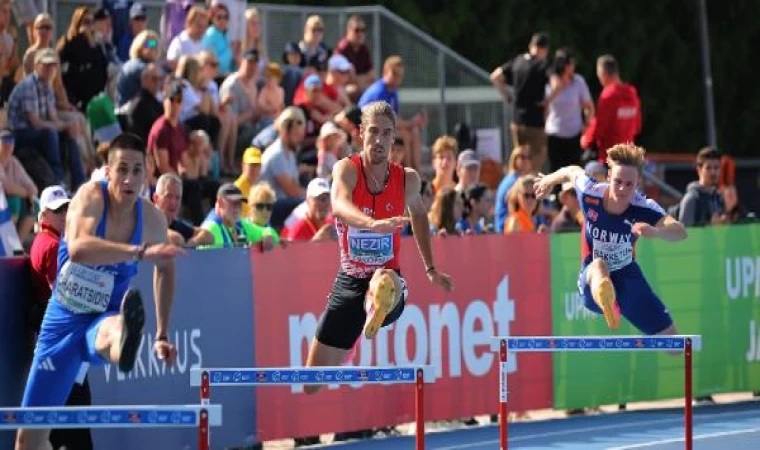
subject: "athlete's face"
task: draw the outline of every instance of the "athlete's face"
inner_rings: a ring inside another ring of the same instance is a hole
[[[362,123],[360,130],[360,134],[363,144],[363,151],[367,154],[370,164],[382,164],[387,162],[389,157],[389,153],[395,139],[395,128],[392,121],[388,117],[381,115],[376,115],[368,119],[366,124]]]
[[[146,180],[145,161],[145,157],[143,153],[132,150],[115,150],[109,155],[108,176],[112,193],[118,202],[127,201],[137,201]]]
[[[638,185],[639,177],[638,171],[635,167],[614,165],[613,164],[609,172],[610,196],[615,202],[629,203],[636,191]]]

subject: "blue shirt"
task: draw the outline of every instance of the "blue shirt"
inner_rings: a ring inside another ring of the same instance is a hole
[[[118,107],[122,106],[137,96],[141,88],[141,78],[143,70],[147,64],[138,58],[128,60],[121,68],[117,82],[117,87]]]
[[[383,78],[380,78],[367,88],[361,97],[358,103],[358,107],[362,108],[367,104],[376,101],[384,101],[390,104],[396,114],[399,114],[399,105],[398,92],[397,90],[389,91],[388,86]]]
[[[228,74],[233,72],[233,55],[230,43],[226,33],[211,25],[206,31],[201,41],[203,48],[210,50],[215,54],[219,64],[219,74]]]
[[[506,196],[518,178],[517,172],[513,172],[504,177],[498,186],[495,198],[494,219],[495,233],[503,234],[506,220],[508,216],[508,208]]]

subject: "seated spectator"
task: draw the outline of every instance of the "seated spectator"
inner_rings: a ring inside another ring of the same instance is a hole
[[[479,181],[480,175],[481,163],[474,151],[470,149],[466,149],[458,155],[456,172],[459,180],[455,188],[458,191],[463,193],[468,188]]]
[[[532,170],[532,155],[529,146],[515,146],[511,152],[508,164],[508,172],[501,181],[497,189],[495,197],[494,218],[494,228],[496,233],[503,234],[506,221],[508,214],[508,194],[511,189],[518,178],[530,174]]]
[[[176,78],[181,78],[183,86],[183,96],[182,107],[179,118],[188,130],[203,130],[209,135],[213,147],[217,147],[221,125],[218,115],[218,106],[214,104],[212,93],[208,91],[206,76],[208,72],[203,71],[200,61],[197,57],[183,56],[177,67]]]
[[[261,229],[261,235],[259,239],[254,241],[253,243],[261,242],[262,250],[270,250],[280,244],[280,237],[277,232],[270,224],[275,198],[275,194],[271,187],[265,183],[259,183],[250,190],[250,194],[248,198],[248,203],[250,214],[246,217],[254,225]]]
[[[146,167],[156,169],[152,171],[156,176],[167,173],[178,173],[178,164],[187,146],[187,130],[179,120],[183,99],[183,88],[181,83],[174,81],[166,85],[163,102],[164,113],[152,126],[147,143],[148,163]]]
[[[361,124],[361,110],[358,106],[352,105],[337,114],[333,121],[348,135],[347,142],[352,149],[352,153],[361,151],[361,143],[360,130],[359,128]]]
[[[537,229],[535,225],[535,217],[538,210],[538,204],[533,186],[535,181],[535,177],[528,175],[519,178],[509,193],[508,201],[509,213],[504,229],[504,234],[509,234],[519,232],[540,232],[545,231],[546,226],[542,225]]]
[[[678,213],[678,220],[687,227],[713,225],[727,223],[723,200],[718,190],[720,163],[720,154],[715,148],[707,147],[699,151],[696,158],[696,168],[699,179],[687,185],[687,192],[681,201]]]
[[[326,76],[324,80],[326,88],[330,88],[331,92],[336,96],[332,97],[327,97],[338,104],[340,110],[351,106],[352,102],[349,97],[346,90],[346,85],[353,70],[352,65],[344,55],[335,54],[328,61],[328,68]]]
[[[17,70],[20,63],[19,56],[19,43],[18,38],[11,25],[11,6],[7,0],[0,2],[0,104],[6,100],[13,87],[13,75]],[[30,14],[29,20],[35,17]]]
[[[299,42],[298,46],[300,51],[303,56],[302,67],[305,67],[305,62],[316,56],[319,60],[326,61],[331,55],[331,51],[323,42],[325,29],[323,19],[318,15],[312,15],[307,18],[304,29],[303,40]]]
[[[472,234],[477,235],[489,232],[488,220],[492,216],[493,202],[493,196],[487,186],[481,183],[477,182],[468,187],[464,192],[464,211],[462,219],[460,219],[457,225],[457,231],[466,234]]]
[[[305,60],[303,55],[295,42],[287,42],[283,54],[283,78],[281,84],[284,90],[285,96],[285,105],[290,107],[293,103],[294,95],[304,76],[303,67]]]
[[[319,128],[325,121],[329,120],[341,111],[342,107],[338,100],[338,91],[332,86],[330,86],[325,83],[327,71],[327,61],[317,60],[318,56],[307,62],[304,72],[304,76],[302,81],[297,88],[293,100],[293,105],[303,107],[309,120],[309,117],[316,122],[317,126],[315,133],[315,138],[318,133]]]
[[[130,9],[129,14],[129,27],[116,44],[117,44],[117,56],[122,61],[126,61],[130,59],[129,52],[132,43],[135,37],[147,29],[147,13],[145,7],[140,3],[134,3]]]
[[[12,132],[3,129],[0,133],[0,184],[2,184],[10,211],[11,218],[16,227],[19,239],[23,242],[30,236],[36,220],[34,207],[38,192],[36,185],[18,160],[13,156],[14,146],[14,138]]]
[[[54,95],[51,87],[59,62],[57,55],[53,49],[44,49],[35,54],[35,71],[22,79],[12,92],[8,104],[8,123],[14,134],[16,147],[25,151],[38,150],[55,175],[55,184],[63,184],[65,175],[63,159],[64,155],[69,159],[67,163],[71,176],[71,190],[75,191],[85,180],[85,176],[79,147],[70,135],[77,131],[75,123],[65,123],[57,118]]]
[[[235,70],[235,63],[233,55],[233,51],[228,33],[230,19],[229,8],[223,3],[215,3],[209,10],[209,15],[210,25],[206,30],[202,39],[202,44],[204,48],[212,51],[219,62],[219,72],[221,78],[225,78]]]
[[[454,175],[456,168],[456,156],[458,152],[458,143],[453,137],[444,135],[437,138],[432,147],[432,163],[434,174],[431,186],[434,194],[439,190],[448,187],[454,188],[456,185]]]
[[[234,161],[238,152],[250,146],[253,138],[256,134],[258,129],[257,121],[259,117],[256,108],[258,93],[256,82],[258,61],[259,57],[256,50],[252,49],[244,53],[241,65],[238,70],[226,78],[221,86],[220,92],[222,104],[227,105],[228,113],[237,118],[237,141],[235,147],[235,155],[224,155],[221,159],[223,172],[234,173]]]
[[[400,56],[395,55],[387,58],[383,66],[383,76],[368,87],[362,95],[358,103],[358,107],[363,107],[367,104],[376,101],[385,101],[392,106],[396,115],[396,125],[397,131],[404,140],[407,150],[406,166],[419,171],[421,163],[421,145],[420,136],[421,128],[427,123],[427,119],[423,112],[418,113],[409,120],[403,119],[400,114],[400,108],[398,94],[398,90],[402,83],[405,69],[403,61]]]
[[[208,14],[205,8],[201,5],[192,6],[186,16],[184,30],[172,39],[167,51],[167,59],[166,63],[169,70],[173,72],[182,56],[194,56],[203,51],[202,39],[208,27]]]
[[[213,244],[213,237],[210,232],[202,228],[193,226],[180,219],[179,214],[183,198],[182,181],[176,174],[165,174],[160,176],[156,184],[156,191],[153,195],[152,201],[156,206],[165,216],[169,227],[169,242],[177,245],[192,246],[209,245]]]
[[[130,48],[130,60],[124,63],[121,67],[117,82],[117,106],[121,107],[137,95],[141,87],[141,80],[142,72],[147,64],[153,63],[157,62],[160,56],[159,41],[159,37],[153,30],[145,30],[135,37]]]
[[[260,57],[259,66],[259,73],[263,73],[265,67],[269,62],[262,34],[262,29],[260,16],[258,10],[254,7],[250,7],[244,12],[245,24],[242,40],[241,47],[236,55],[236,62],[239,67],[241,55],[250,49],[256,49]]]
[[[600,183],[607,182],[607,177],[608,171],[606,166],[602,163],[597,161],[589,161],[585,166],[584,170],[586,175]]]
[[[284,90],[280,85],[283,75],[283,71],[277,63],[270,63],[265,67],[264,77],[265,83],[260,92],[258,98],[258,104],[257,108],[262,119],[261,126],[267,126],[273,123],[276,118],[285,108],[285,97]]]
[[[238,67],[242,53],[243,42],[246,38],[247,18],[247,13],[246,9],[247,5],[247,0],[211,0],[207,3],[212,7],[217,4],[222,4],[226,5],[229,17],[227,27],[226,35],[230,46],[232,50],[232,63],[233,67]]]
[[[317,176],[331,181],[333,167],[339,160],[349,155],[351,153],[346,151],[346,134],[332,122],[326,122],[321,128],[317,143],[318,157]]]
[[[305,215],[289,227],[284,229],[281,238],[287,240],[305,240],[314,241],[337,240],[337,235],[332,218],[330,216],[330,186],[327,180],[320,178],[315,178],[308,185],[306,197],[306,208]]]
[[[352,15],[347,22],[345,38],[341,39],[335,49],[335,53],[345,56],[352,65],[354,70],[351,78],[346,85],[346,89],[349,96],[355,101],[359,99],[364,90],[374,82],[376,76],[374,70],[370,53],[366,43],[366,37],[367,27],[362,17],[358,15]]]
[[[169,47],[173,41],[186,27],[187,18],[192,7],[202,5],[196,5],[196,0],[165,0],[161,14],[159,26],[159,33],[162,38],[161,43],[161,47],[163,51],[167,52]],[[175,68],[169,68],[171,72]]]
[[[238,137],[237,134],[237,118],[229,112],[228,103],[232,101],[228,96],[227,103],[222,103],[220,93],[219,87],[215,81],[218,77],[218,62],[212,51],[204,50],[198,54],[197,58],[201,65],[201,69],[202,79],[205,80],[205,86],[201,88],[210,95],[214,113],[220,124],[219,137],[213,148],[218,148],[219,152],[214,152],[214,160],[219,161],[219,154],[234,155]]]
[[[464,214],[464,200],[461,194],[451,187],[444,187],[436,191],[435,196],[428,215],[432,234],[440,236],[455,235],[460,234],[457,228],[458,221],[462,219]]]
[[[392,163],[397,164],[402,166],[405,158],[405,148],[403,138],[396,136],[393,145],[389,154],[389,159]]]
[[[562,208],[551,224],[551,230],[554,232],[571,232],[580,231],[583,225],[583,215],[573,182],[562,183],[561,190],[559,194],[559,198]]]
[[[203,130],[197,130],[190,133],[187,149],[181,155],[178,167],[178,172],[183,181],[184,205],[188,208],[190,221],[194,224],[200,224],[204,218],[203,200],[208,199],[210,204],[213,204],[215,196],[219,183],[209,177],[209,171],[210,161],[206,159],[204,150],[211,145],[208,135]]]
[[[151,63],[146,66],[141,75],[141,89],[137,96],[128,102],[125,106],[124,112],[126,129],[141,138],[143,142],[147,142],[151,128],[156,121],[163,115],[164,111],[162,103],[159,98],[163,77],[161,69],[155,63]]]
[[[252,146],[244,152],[242,160],[242,173],[234,183],[241,191],[246,198],[250,198],[250,191],[252,187],[258,183],[261,172],[261,157],[262,153],[260,149]],[[250,203],[243,203],[243,217],[251,217]]]
[[[736,186],[732,185],[727,185],[722,188],[722,192],[725,208],[725,214],[729,223],[741,223],[754,220],[756,219],[754,213],[749,212],[744,205],[740,203]]]
[[[213,240],[209,247],[218,248],[230,248],[250,244],[255,238],[252,227],[245,225],[251,222],[241,220],[242,204],[247,201],[238,188],[231,183],[225,183],[218,190],[214,208],[207,216],[201,227],[211,233]]]
[[[84,112],[90,100],[105,89],[108,78],[108,61],[105,55],[95,40],[95,32],[93,26],[94,17],[89,8],[85,6],[75,8],[69,28],[64,36],[59,39],[57,46],[57,50],[60,57],[63,82],[70,100],[80,111]]]

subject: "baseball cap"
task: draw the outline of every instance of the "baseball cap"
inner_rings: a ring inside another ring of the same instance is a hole
[[[335,54],[329,58],[328,63],[328,70],[333,71],[344,72],[348,72],[352,70],[353,66],[349,60],[344,56],[340,54]]]
[[[251,146],[246,149],[243,156],[243,164],[261,164],[261,159],[262,151],[257,147]]]
[[[322,86],[322,82],[321,78],[317,75],[313,74],[306,78],[304,82],[304,88],[307,89],[321,88]]]
[[[330,121],[326,121],[320,129],[319,138],[322,139],[332,135],[338,135],[345,139],[346,137],[345,132],[341,129],[334,123]]]
[[[310,181],[307,187],[307,198],[314,198],[324,194],[330,192],[330,187],[329,183],[326,179],[322,178],[315,178]]]
[[[55,50],[51,48],[48,48],[40,50],[36,52],[34,60],[35,64],[57,64],[59,61],[58,56]]]
[[[143,18],[147,17],[147,13],[145,7],[140,3],[134,3],[130,9],[129,15],[130,19]]]
[[[217,197],[226,198],[224,199],[235,201],[247,201],[245,197],[242,193],[240,189],[232,183],[226,183],[221,186],[217,192]]]
[[[480,161],[474,151],[470,149],[463,150],[458,156],[457,163],[457,167],[467,167],[475,165],[480,165]]]
[[[70,201],[68,195],[62,186],[56,185],[47,187],[43,190],[40,196],[40,211],[50,210],[54,211],[69,203]]]

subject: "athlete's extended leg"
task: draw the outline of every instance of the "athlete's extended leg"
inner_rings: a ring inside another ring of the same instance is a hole
[[[608,326],[612,330],[619,328],[620,320],[619,313],[616,308],[615,299],[616,298],[615,289],[606,263],[600,258],[596,258],[590,263],[586,274],[587,278],[587,282],[590,288],[593,299],[602,311]]]
[[[343,349],[320,343],[316,337],[312,339],[307,360],[306,367],[325,366],[339,366],[344,360],[351,349]],[[304,390],[306,394],[316,394],[324,385],[305,385]]]
[[[107,316],[88,334],[88,341],[94,341],[94,349],[104,360],[117,363],[120,371],[126,373],[132,370],[141,341],[143,327],[145,320],[142,298],[140,292],[129,288],[125,294],[121,306],[120,314]],[[90,334],[95,333],[94,339]]]
[[[372,276],[365,301],[365,309],[367,312],[367,319],[365,323],[363,333],[368,339],[372,339],[383,325],[387,316],[396,306],[402,297],[402,289],[401,280],[399,276],[395,271],[387,269],[378,269]]]

